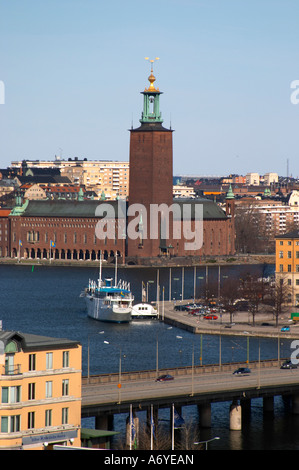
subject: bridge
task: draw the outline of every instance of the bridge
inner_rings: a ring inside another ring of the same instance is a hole
[[[88,417],[92,416],[96,418],[96,429],[109,429],[114,414],[121,413],[128,413],[131,405],[135,412],[145,410],[149,413],[150,407],[154,407],[156,419],[158,419],[158,410],[162,408],[171,408],[172,403],[178,411],[184,406],[197,405],[199,409],[200,425],[204,427],[211,427],[211,403],[217,402],[231,401],[230,414],[230,429],[241,429],[241,417],[242,409],[248,408],[253,398],[263,398],[264,408],[273,411],[274,397],[278,395],[292,398],[293,413],[299,413],[299,369],[280,369],[282,360],[253,361],[249,365],[251,373],[245,376],[233,375],[233,371],[239,367],[248,367],[248,364],[230,364],[195,366],[184,368],[169,369],[165,371],[159,371],[159,374],[168,373],[172,375],[174,379],[166,382],[156,382],[157,371],[149,371],[127,372],[121,375],[115,374],[108,374],[83,378],[82,389],[82,417]]]

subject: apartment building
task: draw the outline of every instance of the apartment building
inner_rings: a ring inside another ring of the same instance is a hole
[[[81,406],[81,345],[74,341],[21,333],[16,331],[6,331],[0,330],[0,421],[0,450],[15,450],[20,449],[35,450],[52,449],[54,444],[69,446],[80,446]]]
[[[12,161],[11,168],[27,169],[44,169],[49,168],[54,169],[59,169],[61,176],[68,177],[73,184],[84,185],[88,191],[92,189],[101,197],[107,199],[115,199],[119,198],[126,199],[129,194],[129,162],[122,161],[94,160],[80,159],[77,158],[65,160],[57,159],[54,161],[33,161],[27,160],[26,162],[18,161]]]
[[[299,306],[299,230],[296,230],[276,237],[276,269],[275,267],[276,274],[276,278],[285,280],[289,288],[288,297],[288,303],[294,306]]]

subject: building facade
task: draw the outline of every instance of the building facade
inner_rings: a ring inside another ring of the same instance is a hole
[[[100,205],[103,209],[103,215],[106,204],[95,200],[71,201],[59,200],[33,201],[27,201],[23,204],[17,205],[10,214],[9,218],[11,237],[10,256],[14,258],[60,260],[99,260],[102,252],[102,258],[108,261],[117,255],[121,262],[125,262],[125,254],[126,246],[125,239],[120,232],[118,209],[119,205],[117,201],[109,201],[109,208],[113,209],[112,219],[95,215]],[[98,223],[105,218],[105,224],[102,235],[98,229]]]
[[[80,446],[81,408],[81,344],[65,339],[51,338],[11,331],[0,330],[0,386],[1,390],[0,417],[0,450],[14,450],[21,449],[34,450],[51,449],[54,444]]]
[[[276,265],[275,269],[276,273],[276,278],[284,280],[288,287],[288,303],[295,307],[299,306],[299,231],[297,230],[276,237],[276,247],[275,251],[276,257]]]

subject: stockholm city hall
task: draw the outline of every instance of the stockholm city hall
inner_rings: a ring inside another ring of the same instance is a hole
[[[124,203],[127,211],[126,222],[126,235],[119,233],[119,201],[85,200],[79,197],[76,201],[58,200],[34,200],[18,201],[8,216],[9,230],[8,240],[1,245],[2,256],[37,259],[78,260],[99,260],[101,252],[106,260],[112,261],[117,254],[122,263],[140,264],[146,260],[153,260],[191,256],[201,259],[213,256],[225,256],[235,254],[234,243],[235,236],[234,225],[234,197],[230,190],[227,195],[225,211],[212,201],[207,199],[173,199],[173,131],[164,127],[160,109],[160,99],[161,93],[155,85],[156,79],[153,72],[153,60],[150,69],[149,86],[143,90],[143,108],[139,127],[130,129],[130,155],[129,198]],[[99,238],[96,234],[96,227],[100,217],[95,214],[101,204],[109,204],[115,211],[115,218],[106,223],[114,224],[114,236]],[[190,233],[196,233],[196,213],[200,206],[202,217],[202,244],[187,247],[186,242],[191,242]],[[183,215],[186,204],[188,207],[189,227],[191,231],[187,237],[183,225],[187,222]],[[158,207],[159,211],[155,215],[155,230],[153,231],[152,209]],[[130,236],[131,225],[135,226],[134,236]],[[167,211],[173,204],[177,212]]]

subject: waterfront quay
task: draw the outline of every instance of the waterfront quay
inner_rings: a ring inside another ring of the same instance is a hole
[[[233,322],[230,322],[230,313],[214,313],[218,318],[215,320],[204,319],[204,315],[193,315],[185,311],[174,310],[176,305],[183,305],[194,302],[193,298],[181,302],[165,301],[158,304],[159,314],[159,320],[171,325],[195,334],[241,336],[250,335],[258,337],[273,338],[281,337],[289,339],[299,339],[299,324],[292,322],[287,313],[281,315],[277,325],[272,313],[263,312],[262,307],[260,307],[261,312],[255,315],[255,324],[253,325],[251,313],[246,311],[234,312],[233,317]],[[286,325],[290,327],[290,331],[282,332],[281,328]]]

